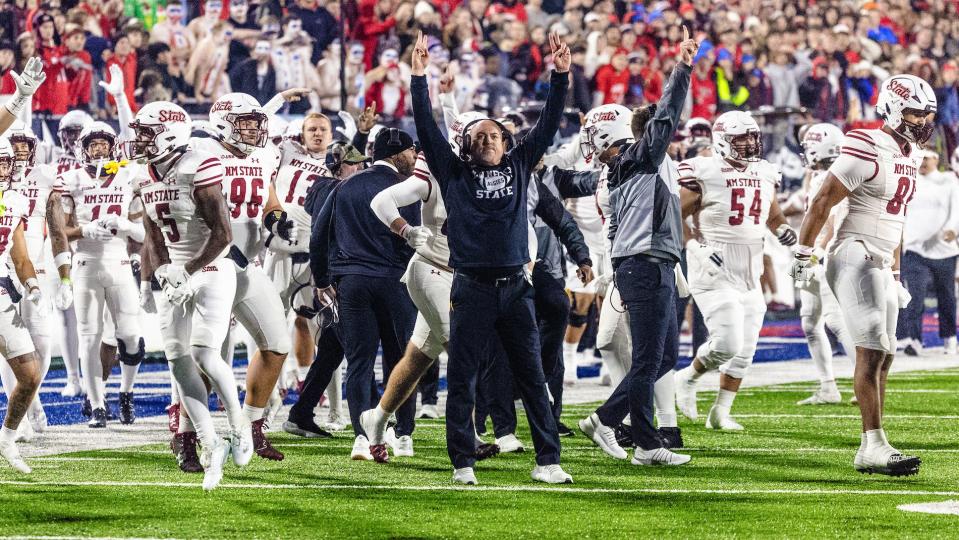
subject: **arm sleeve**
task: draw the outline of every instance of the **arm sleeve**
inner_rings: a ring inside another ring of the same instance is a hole
[[[362,153],[365,152],[366,147],[368,143],[369,133],[363,133],[358,130],[353,137],[351,143],[358,151]]]
[[[653,117],[648,121],[642,138],[627,149],[624,157],[620,161],[628,160],[637,162],[640,172],[656,172],[665,155],[669,145],[677,128],[689,87],[691,67],[681,62],[675,66]]]
[[[126,92],[122,92],[115,98],[117,109],[118,119],[120,131],[119,136],[121,140],[132,140],[135,136],[130,125],[134,120],[134,115],[128,101]]]
[[[438,99],[443,111],[445,125],[448,131],[456,120],[459,114],[458,107],[456,103],[455,96],[453,92],[447,93],[440,93]]]
[[[267,114],[276,114],[283,106],[286,102],[282,95],[278,93],[265,104],[262,107]]]
[[[561,198],[565,199],[572,198],[577,198],[594,195],[596,192],[601,170],[583,171],[575,171],[556,168],[554,171],[553,179]]]
[[[589,251],[582,234],[573,218],[551,191],[544,186],[540,186],[539,193],[539,200],[536,207],[535,212],[558,237],[577,265],[588,262],[592,264],[589,258]]]
[[[699,175],[697,171],[696,161],[692,160],[685,160],[678,165],[677,169],[679,174],[678,183],[682,187],[701,194],[703,190],[699,179]]]
[[[426,76],[423,76],[412,76],[411,85],[412,106],[417,135],[421,146],[424,150],[425,159],[435,178],[441,183],[455,177],[461,160],[454,155],[450,146],[433,119]]]
[[[329,254],[331,250],[332,221],[333,217],[333,207],[337,190],[334,188],[313,221],[310,240],[310,266],[315,288],[325,288],[330,285],[329,266]]]
[[[402,182],[393,185],[377,194],[372,200],[370,205],[373,212],[382,223],[388,227],[398,218],[402,217],[398,209],[429,198],[430,192],[430,183],[414,175]]]
[[[544,156],[544,165],[547,167],[553,166],[566,169],[572,168],[581,156],[580,145],[580,136],[578,132],[571,140],[560,148],[557,152]]]
[[[561,121],[564,109],[568,87],[568,73],[558,73],[553,71],[551,76],[549,89],[546,101],[541,114],[535,125],[514,150],[526,166],[527,170],[532,170],[545,153],[552,143]]]
[[[853,130],[846,134],[842,142],[840,155],[828,170],[851,192],[856,190],[861,184],[874,178],[879,171],[877,151],[869,135],[861,130]]]

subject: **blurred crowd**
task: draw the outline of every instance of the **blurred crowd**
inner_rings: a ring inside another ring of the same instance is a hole
[[[418,30],[429,35],[433,90],[447,68],[454,73],[459,110],[482,109],[500,117],[544,98],[551,64],[546,33],[556,31],[571,45],[573,57],[569,110],[583,112],[598,104],[615,103],[636,106],[659,100],[665,78],[675,63],[682,21],[704,42],[697,56],[686,117],[712,118],[729,109],[749,109],[786,133],[775,142],[794,143],[787,127],[814,119],[852,128],[873,125],[878,82],[891,73],[912,73],[927,79],[937,90],[940,106],[935,147],[943,157],[951,155],[959,137],[959,20],[956,0],[818,0],[645,1],[579,0],[196,0],[165,4],[158,0],[5,0],[0,5],[0,95],[14,91],[9,71],[18,69],[32,54],[42,57],[48,77],[33,103],[33,113],[55,118],[72,109],[84,109],[103,119],[115,116],[113,103],[96,84],[114,63],[123,69],[128,98],[135,107],[156,100],[174,100],[200,115],[215,98],[232,90],[249,93],[264,103],[278,91],[302,86],[316,90],[311,100],[294,103],[283,113],[298,114],[311,110],[338,111],[344,106],[353,113],[373,103],[384,124],[409,127],[409,61],[411,45]],[[345,92],[341,92],[341,64],[345,66]]]

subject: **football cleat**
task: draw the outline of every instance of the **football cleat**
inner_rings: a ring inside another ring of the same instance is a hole
[[[326,422],[325,422],[323,427],[330,432],[336,432],[344,430],[347,424],[347,419],[343,418],[339,412],[331,409]]]
[[[0,442],[0,454],[8,463],[12,468],[23,474],[29,474],[32,470],[23,459],[15,442],[11,441]]]
[[[251,461],[254,451],[254,447],[252,429],[248,422],[237,431],[230,432],[230,451],[232,454],[234,464],[240,467],[246,466]]]
[[[97,408],[93,410],[90,419],[87,424],[89,428],[105,428],[107,423],[107,416],[105,408]]]
[[[857,471],[864,474],[879,474],[896,477],[917,475],[921,464],[921,459],[916,456],[906,456],[888,444],[875,448],[867,448],[862,454],[861,459],[858,453],[855,465]]]
[[[35,400],[29,409],[26,415],[26,419],[36,433],[40,433],[44,432],[48,424],[47,416],[43,407],[39,402]]]
[[[500,449],[497,445],[483,442],[484,443],[478,443],[474,453],[474,456],[477,461],[480,461],[494,457],[500,453]]]
[[[372,461],[373,457],[370,451],[370,447],[369,440],[363,435],[358,435],[355,439],[353,447],[351,451],[351,460],[357,460]]]
[[[81,407],[81,415],[86,418],[90,418],[92,415],[92,406],[89,398],[85,397],[83,403]]]
[[[630,448],[635,446],[632,437],[632,427],[624,423],[620,423],[614,428],[614,432],[617,443],[623,448]]]
[[[634,452],[631,462],[634,465],[657,465],[676,466],[686,464],[691,460],[691,456],[682,454],[675,453],[665,448],[652,449],[647,451],[637,447]]]
[[[367,437],[371,445],[380,445],[388,442],[386,438],[386,434],[383,429],[379,429],[375,420],[375,409],[369,409],[362,412],[359,419],[360,425]]]
[[[561,422],[557,422],[557,432],[560,437],[575,437],[575,432],[569,427]]]
[[[833,391],[821,388],[809,397],[795,403],[800,406],[809,405],[820,405],[841,403],[842,397],[838,390]]]
[[[168,428],[172,433],[177,434],[179,426],[180,407],[180,403],[173,403],[166,407],[166,411],[168,415]]]
[[[697,399],[697,380],[681,375],[690,367],[676,372],[675,389],[677,406],[680,412],[689,419],[694,420],[698,420]]]
[[[663,446],[668,449],[674,449],[683,448],[684,444],[682,437],[680,427],[665,427],[657,429],[660,438],[663,442]]]
[[[407,435],[396,437],[392,430],[391,431],[392,436],[388,440],[388,444],[393,450],[395,456],[400,457],[414,457],[413,442],[411,436]]]
[[[185,432],[176,434],[170,444],[170,447],[173,452],[180,470],[186,473],[199,473],[203,472],[203,468],[200,462],[197,450],[197,436],[195,432]]]
[[[318,426],[312,419],[308,420],[300,420],[291,416],[283,425],[283,429],[288,433],[302,437],[309,438],[331,438],[332,434]]]
[[[423,404],[417,418],[426,419],[436,419],[441,418],[436,404]]]
[[[465,468],[454,469],[452,480],[455,483],[466,485],[479,485],[472,467],[463,467]]]
[[[204,478],[202,484],[204,490],[209,491],[215,489],[222,479],[223,475],[223,468],[226,461],[229,456],[231,446],[225,440],[217,438],[216,443],[210,448],[204,448],[200,458],[200,463],[203,467],[204,473]]]
[[[613,429],[603,425],[597,414],[593,413],[588,417],[579,421],[579,426],[583,433],[605,452],[612,457],[616,459],[627,459],[628,455],[624,449],[617,443],[615,433]]]
[[[22,419],[16,431],[15,442],[31,442],[35,436],[35,432],[31,423]]]
[[[500,453],[520,453],[525,452],[525,448],[522,442],[513,434],[509,434],[496,439],[496,444],[499,448]]]
[[[559,464],[552,464],[550,465],[537,465],[532,471],[531,476],[533,480],[551,484],[572,484],[573,480],[571,476],[563,470]]]
[[[707,429],[711,429],[727,431],[743,431],[744,427],[738,423],[727,413],[723,413],[715,405],[710,409],[705,426]]]
[[[127,425],[131,424],[135,421],[136,417],[133,399],[133,392],[119,392],[119,411],[120,423]]]
[[[265,459],[277,461],[282,461],[285,457],[283,453],[275,449],[264,432],[266,419],[262,418],[251,423],[252,435],[254,450],[258,456]]]
[[[61,396],[71,398],[80,396],[85,394],[78,378],[70,378],[67,382],[61,391]]]
[[[370,454],[372,455],[374,461],[378,463],[389,463],[389,455],[388,446],[385,442],[381,444],[371,445],[369,447]]]

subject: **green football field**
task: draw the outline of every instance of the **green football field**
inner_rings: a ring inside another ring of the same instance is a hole
[[[563,441],[563,465],[576,481],[572,486],[548,486],[531,481],[532,453],[503,455],[478,464],[479,487],[453,487],[441,419],[417,423],[415,458],[397,459],[386,465],[348,460],[352,441],[348,431],[331,440],[304,440],[279,432],[272,437],[288,458],[279,464],[256,459],[245,470],[229,465],[222,485],[210,494],[200,490],[201,476],[179,473],[166,447],[159,444],[117,451],[96,451],[30,459],[35,472],[26,478],[0,467],[0,536],[151,538],[285,538],[360,537],[534,538],[829,537],[954,537],[959,534],[959,516],[903,512],[897,505],[959,499],[959,370],[894,374],[887,399],[887,431],[893,444],[923,457],[920,475],[905,479],[859,475],[850,465],[859,442],[858,410],[848,405],[801,408],[793,404],[814,388],[810,383],[744,390],[733,408],[746,434],[718,434],[684,419],[680,422],[692,462],[679,468],[639,467],[610,459],[581,435]],[[565,422],[571,426],[592,408],[581,405],[567,407]],[[702,414],[714,396],[704,392],[699,405]],[[839,383],[846,396],[851,395],[850,380]],[[521,438],[528,443],[528,431],[521,430]]]

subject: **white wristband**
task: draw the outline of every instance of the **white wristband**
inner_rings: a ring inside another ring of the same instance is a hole
[[[59,268],[61,266],[65,265],[72,266],[72,253],[68,251],[66,252],[62,252],[54,256],[55,267]]]
[[[28,280],[24,283],[25,286],[28,290],[39,289],[39,284],[38,280],[34,277],[33,278],[26,279]]]
[[[30,97],[17,92],[6,102],[4,106],[11,115],[15,117],[19,115],[28,101]]]

